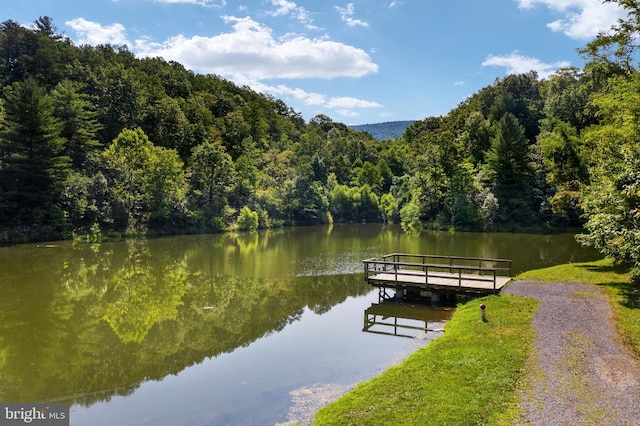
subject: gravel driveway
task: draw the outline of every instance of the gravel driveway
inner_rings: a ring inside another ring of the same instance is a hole
[[[504,293],[534,297],[542,301],[534,319],[534,325],[537,336],[534,356],[527,367],[528,373],[523,391],[524,424],[549,426],[554,425],[640,425],[640,365],[629,349],[622,344],[612,319],[612,310],[606,298],[596,285],[581,283],[561,283],[545,284],[529,281],[516,281],[505,287]]]

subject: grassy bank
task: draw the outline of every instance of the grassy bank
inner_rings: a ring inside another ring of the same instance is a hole
[[[446,327],[446,333],[408,358],[404,363],[367,382],[360,384],[342,398],[319,411],[314,424],[319,425],[441,425],[514,424],[520,413],[518,406],[518,386],[523,377],[527,359],[533,347],[534,334],[532,320],[538,304],[534,299],[502,295],[477,299],[460,306]],[[522,273],[516,279],[532,279],[544,282],[578,281],[596,284],[606,291],[615,313],[615,319],[628,344],[640,355],[640,292],[629,283],[630,274],[627,268],[615,266],[609,261],[569,264]],[[485,324],[480,320],[479,303],[486,303],[488,320]]]
[[[358,385],[349,393],[336,402],[320,410],[314,422],[318,425],[423,425],[503,423],[510,424],[511,417],[517,413],[517,387],[521,372],[532,347],[534,337],[532,318],[537,306],[536,300],[515,296],[491,296],[470,301],[460,306],[445,327],[445,334],[410,356],[406,361],[369,381]],[[481,320],[479,306],[483,302],[487,307],[487,323]]]

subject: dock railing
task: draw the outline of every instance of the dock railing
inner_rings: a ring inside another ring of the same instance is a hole
[[[512,270],[512,261],[508,259],[503,259],[436,255],[393,253],[382,256],[382,260],[372,258],[363,260],[365,277],[365,281],[369,281],[369,278],[381,273],[394,273],[396,284],[404,281],[409,277],[415,277],[417,270],[425,276],[425,285],[429,285],[429,278],[439,278],[438,272],[447,272],[451,274],[446,278],[457,275],[458,285],[461,289],[463,280],[468,281],[477,281],[492,282],[494,292],[496,288],[496,276],[511,276]]]

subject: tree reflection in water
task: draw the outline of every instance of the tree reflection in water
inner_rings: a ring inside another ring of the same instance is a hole
[[[371,290],[358,275],[334,275],[330,280],[307,277],[262,278],[214,273],[210,267],[200,265],[202,253],[158,248],[153,241],[132,241],[124,243],[105,243],[97,245],[66,244],[54,249],[30,246],[11,253],[4,252],[3,265],[14,265],[0,272],[1,309],[0,344],[0,401],[58,401],[87,405],[132,393],[145,380],[159,380],[204,360],[249,344],[263,336],[279,331],[299,318],[307,307],[319,315],[350,296],[365,294]],[[257,248],[255,237],[246,237],[236,245],[244,252]],[[230,241],[223,244],[229,249]]]

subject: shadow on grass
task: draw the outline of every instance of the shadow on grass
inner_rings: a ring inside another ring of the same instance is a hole
[[[610,265],[603,265],[586,264],[582,265],[575,265],[576,268],[583,269],[587,271],[593,272],[604,273],[614,273],[622,275],[626,274],[630,272],[632,268],[627,265],[618,264]]]
[[[623,306],[630,309],[640,309],[640,287],[631,284],[631,283],[611,282],[607,283],[600,284],[600,285],[609,287],[615,289],[615,290],[621,298],[620,303]]]
[[[621,299],[619,303],[623,306],[629,309],[640,309],[640,286],[633,284],[627,280],[623,281],[611,281],[599,283],[597,285],[614,289]],[[591,272],[606,274],[628,275],[632,269],[630,266],[622,264],[604,265],[598,265],[589,264],[585,265],[576,265],[576,268],[578,268]]]
[[[640,309],[640,286],[632,284],[629,280],[625,280],[621,281],[608,281],[599,283],[596,285],[612,288],[620,297],[619,303],[626,308],[631,309]],[[628,265],[619,264],[607,265],[598,265],[588,264],[586,265],[577,265],[574,267],[590,272],[594,272],[604,274],[614,274],[622,276],[630,274],[632,268]]]

